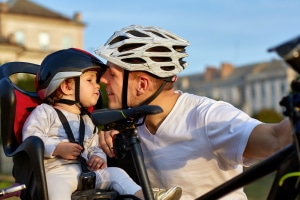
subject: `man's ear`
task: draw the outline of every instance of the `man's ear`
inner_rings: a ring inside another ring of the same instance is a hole
[[[138,95],[144,94],[149,88],[150,84],[150,80],[149,77],[148,77],[144,75],[140,75],[138,79],[138,84],[139,82],[137,90],[138,91]]]

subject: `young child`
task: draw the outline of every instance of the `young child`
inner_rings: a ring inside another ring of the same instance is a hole
[[[45,102],[35,108],[25,122],[23,130],[23,140],[30,136],[38,136],[43,140],[45,147],[44,161],[47,183],[49,200],[66,200],[71,199],[71,194],[77,190],[80,175],[82,171],[82,167],[78,159],[79,155],[86,160],[87,167],[96,174],[96,188],[105,189],[112,189],[116,191],[120,194],[133,194],[140,199],[144,199],[141,187],[134,182],[122,169],[113,167],[106,167],[106,155],[98,146],[98,138],[97,129],[88,114],[87,108],[96,105],[100,95],[98,82],[101,75],[106,71],[106,66],[98,59],[92,55],[80,49],[71,48],[57,51],[47,56],[43,61],[36,78],[37,90],[39,96]],[[181,188],[177,187],[172,187],[167,190],[159,190],[153,194],[156,199],[179,199],[181,195]],[[64,124],[68,124],[71,130],[71,135],[75,141],[71,142]],[[63,123],[58,114],[60,112],[67,120]]]

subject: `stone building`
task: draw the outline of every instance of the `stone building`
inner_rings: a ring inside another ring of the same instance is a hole
[[[176,88],[187,92],[209,97],[218,100],[222,100],[230,103],[251,115],[252,115],[258,112],[262,109],[273,109],[282,114],[282,108],[279,104],[281,98],[289,93],[290,89],[290,82],[296,77],[296,73],[282,60],[274,60],[267,62],[259,63],[236,67],[229,63],[222,63],[220,68],[214,67],[207,67],[204,73],[179,77],[176,83]]]
[[[74,17],[70,18],[50,10],[29,0],[9,0],[5,2],[0,2],[0,64],[11,61],[24,61],[39,64],[44,57],[51,52],[63,48],[74,47],[83,48],[83,41],[85,24],[82,21],[80,13],[74,13]]]

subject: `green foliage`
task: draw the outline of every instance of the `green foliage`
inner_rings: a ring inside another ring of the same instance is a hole
[[[281,121],[284,117],[279,113],[272,109],[263,109],[257,113],[253,115],[253,119],[254,118],[266,123],[277,123]]]
[[[18,81],[18,84],[17,85],[21,88],[23,88],[28,91],[35,91],[35,87],[33,83],[32,84],[32,80],[28,79],[24,80],[22,80]]]
[[[249,184],[244,187],[244,190],[248,198],[248,200],[263,200],[267,199],[269,192],[274,180],[275,176],[274,172],[270,174],[265,176]]]
[[[1,179],[0,184],[0,190],[2,188],[6,188],[11,186],[12,184],[13,186],[13,182],[6,181],[2,181]]]
[[[11,76],[10,79],[20,88],[26,91],[30,91],[32,92],[36,91],[34,81],[35,76],[33,75],[23,73],[19,73]]]
[[[102,97],[101,95],[101,97],[103,101],[103,108],[107,108],[108,106],[108,100],[107,95],[106,88],[105,84],[100,83],[100,88]]]

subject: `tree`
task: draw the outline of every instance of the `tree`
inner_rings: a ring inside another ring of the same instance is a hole
[[[253,115],[253,119],[254,118],[263,122],[268,123],[276,123],[280,122],[284,118],[282,114],[279,113],[273,109],[263,109],[261,110],[257,113]]]

